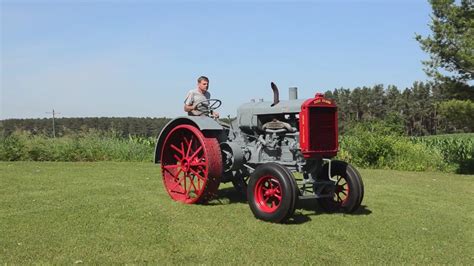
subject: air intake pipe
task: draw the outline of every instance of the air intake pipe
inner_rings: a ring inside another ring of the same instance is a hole
[[[296,100],[298,99],[297,92],[297,87],[290,87],[289,90],[289,100]]]

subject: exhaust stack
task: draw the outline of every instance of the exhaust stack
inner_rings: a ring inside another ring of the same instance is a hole
[[[274,84],[276,83],[271,82],[271,89],[272,87],[274,97],[273,104],[271,105],[272,107],[279,103],[279,91],[276,85]]]

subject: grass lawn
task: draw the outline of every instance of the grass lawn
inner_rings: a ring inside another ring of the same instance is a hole
[[[110,162],[90,163],[0,162],[0,263],[51,263],[58,264],[87,263],[128,263],[155,262],[171,264],[220,264],[224,263],[241,264],[257,263],[282,264],[319,263],[343,264],[418,263],[474,264],[474,176],[433,173],[402,172],[383,170],[361,170],[366,190],[362,209],[353,215],[325,214],[312,202],[305,202],[290,224],[270,224],[255,219],[246,203],[241,201],[228,184],[221,185],[220,198],[207,205],[185,205],[172,201],[163,188],[158,167],[150,163],[118,163]]]

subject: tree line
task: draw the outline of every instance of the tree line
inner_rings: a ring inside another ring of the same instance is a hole
[[[464,88],[441,85],[433,83],[415,82],[412,86],[401,91],[395,85],[376,85],[371,87],[365,86],[352,89],[341,88],[326,92],[325,96],[335,100],[338,107],[340,132],[343,134],[356,124],[378,121],[384,122],[388,128],[399,131],[405,135],[412,136],[418,136],[451,133],[474,132],[474,90],[468,86]],[[119,136],[125,137],[131,136],[155,137],[170,119],[165,117],[157,118],[142,118],[130,117],[120,118],[97,117],[93,118],[55,118],[55,126],[56,136],[61,136],[94,130],[104,132],[113,132]],[[29,132],[33,134],[39,134],[52,136],[52,119],[47,117],[42,119],[11,119],[0,121],[0,129],[3,135],[9,135],[16,130]]]
[[[327,91],[324,96],[335,100],[338,106],[340,131],[343,132],[359,123],[375,121],[382,121],[396,130],[400,130],[407,136],[418,136],[451,133],[474,132],[474,89],[468,85],[463,87],[458,84],[441,84],[418,82],[414,82],[412,86],[401,91],[395,85],[390,85],[386,88],[382,85],[376,85],[372,87],[358,87],[352,90],[343,88]]]

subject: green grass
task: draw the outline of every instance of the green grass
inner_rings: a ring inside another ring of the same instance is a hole
[[[236,264],[299,264],[303,263],[358,264],[400,263],[474,264],[474,194],[474,176],[427,172],[423,173],[380,170],[362,170],[366,191],[362,209],[354,215],[326,214],[308,202],[304,204],[290,224],[270,224],[255,219],[246,203],[240,200],[228,185],[221,186],[220,198],[207,205],[184,205],[172,201],[164,190],[157,166],[150,163],[127,163],[109,162],[87,163],[21,162],[0,162],[0,264],[51,263],[57,264],[88,263],[131,263],[152,262],[171,264],[229,263]]]

